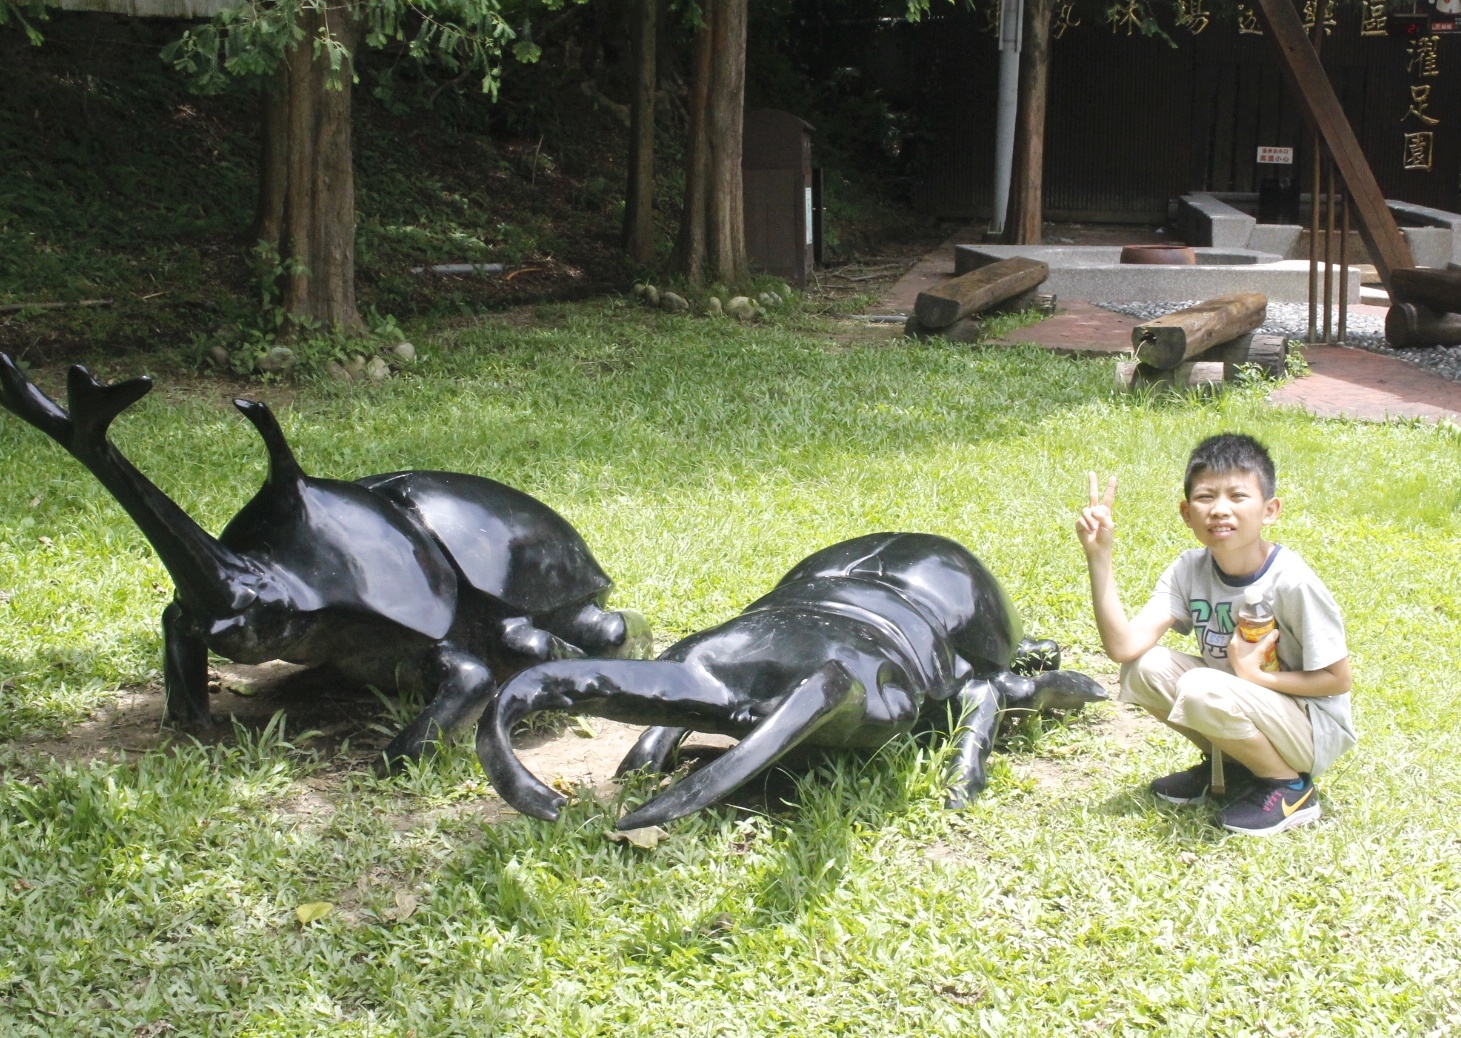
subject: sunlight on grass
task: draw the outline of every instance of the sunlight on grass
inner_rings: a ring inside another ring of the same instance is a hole
[[[1271,445],[1286,506],[1275,537],[1304,555],[1334,591],[1349,625],[1362,745],[1321,781],[1327,820],[1268,842],[1222,837],[1205,810],[1159,808],[1143,790],[1147,778],[1188,758],[1176,741],[1103,705],[1062,726],[1025,725],[993,763],[990,791],[964,813],[942,811],[938,751],[901,741],[872,758],[835,757],[798,781],[795,811],[770,816],[724,811],[682,820],[652,852],[608,842],[613,817],[653,793],[652,779],[632,779],[614,804],[575,799],[558,824],[485,818],[492,797],[467,741],[396,780],[359,771],[320,784],[322,761],[267,733],[226,749],[186,746],[108,762],[53,764],[12,743],[0,750],[0,1030],[19,1035],[155,1034],[158,1021],[189,1035],[1136,1035],[1443,1035],[1461,1028],[1461,859],[1457,856],[1461,738],[1461,443],[1433,427],[1322,422],[1262,404],[1260,387],[1211,403],[1113,398],[1109,363],[894,339],[851,347],[814,317],[750,328],[607,304],[543,307],[531,322],[484,318],[449,330],[412,329],[424,357],[416,374],[376,387],[311,384],[292,393],[279,416],[307,471],[342,478],[412,467],[475,471],[531,491],[574,522],[618,585],[614,600],[646,611],[663,641],[728,617],[815,547],[875,529],[922,529],[962,540],[1003,580],[1033,634],[1057,637],[1081,662],[1103,668],[1072,525],[1088,468],[1119,476],[1117,578],[1133,607],[1188,538],[1175,512],[1186,451],[1206,433],[1243,428]],[[37,431],[0,418],[0,732],[59,731],[124,688],[155,681],[167,574],[99,485]],[[215,386],[167,386],[117,423],[116,443],[209,529],[219,529],[263,478],[263,449]],[[331,903],[324,917],[301,925],[296,906]]]

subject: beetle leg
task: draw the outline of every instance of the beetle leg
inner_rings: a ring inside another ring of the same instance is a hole
[[[446,647],[439,652],[431,672],[437,680],[436,693],[425,709],[393,739],[384,752],[387,767],[395,767],[403,760],[415,760],[434,751],[443,735],[478,718],[496,691],[496,684],[489,670],[480,660],[456,648]]]
[[[625,609],[612,612],[602,609],[596,602],[589,602],[542,617],[541,624],[570,643],[583,649],[587,655],[634,659],[646,659],[652,654],[652,631],[646,618],[636,610]]]
[[[207,648],[204,642],[188,630],[182,607],[174,601],[164,611],[163,616],[165,718],[170,722],[207,729],[213,727],[209,707],[207,667]]]
[[[996,675],[993,680],[999,692],[1002,710],[1020,710],[1044,713],[1054,710],[1076,710],[1088,704],[1104,701],[1108,698],[1103,688],[1090,677],[1075,671],[1048,671],[1025,677],[1006,672]]]
[[[1033,640],[1025,637],[1015,649],[1010,667],[1015,673],[1028,675],[1033,673],[1058,670],[1061,662],[1061,651],[1059,645],[1051,639]]]
[[[949,786],[945,807],[952,809],[963,807],[978,796],[987,785],[987,759],[992,748],[999,717],[999,700],[994,687],[988,679],[972,676],[964,682],[954,697],[957,704],[958,718],[954,731],[955,749],[950,763]]]
[[[621,761],[616,771],[617,778],[638,770],[646,770],[653,774],[665,774],[672,770],[677,757],[680,746],[690,733],[690,728],[658,726],[647,729]]]
[[[507,649],[536,663],[554,660],[583,657],[583,650],[548,631],[535,626],[528,617],[517,617],[504,620],[500,623],[499,632],[503,644]]]

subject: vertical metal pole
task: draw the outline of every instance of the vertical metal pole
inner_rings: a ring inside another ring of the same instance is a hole
[[[1348,191],[1342,189],[1340,193],[1341,213],[1342,211],[1339,264],[1339,308],[1337,340],[1342,344],[1347,343],[1348,277],[1348,261],[1350,226],[1349,197]]]
[[[1312,344],[1317,338],[1318,273],[1317,268],[1321,179],[1321,144],[1317,126],[1311,124],[1310,131],[1312,158],[1310,232],[1309,239],[1308,319],[1307,341]],[[1317,56],[1321,47],[1323,36],[1322,0],[1316,0],[1316,15],[1311,39],[1311,43]]]
[[[1335,228],[1335,172],[1332,156],[1325,156],[1325,172],[1327,185],[1325,202],[1324,261],[1324,299],[1323,342],[1333,343],[1333,297],[1334,259],[1333,240]]]
[[[999,44],[1000,54],[996,130],[993,210],[989,227],[992,236],[1004,233],[1011,187],[1018,103],[1019,64],[1022,41],[1023,0],[1001,0],[1001,15]]]
[[[1319,137],[1317,133],[1311,133],[1312,162],[1309,249],[1308,300],[1308,329],[1307,342],[1313,345],[1317,340],[1318,269],[1317,264],[1319,237],[1319,219],[1321,166]]]

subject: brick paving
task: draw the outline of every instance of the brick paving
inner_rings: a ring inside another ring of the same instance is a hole
[[[1447,379],[1400,360],[1355,348],[1332,346],[1310,346],[1304,352],[1311,370],[1310,376],[1292,382],[1271,394],[1268,399],[1274,404],[1301,406],[1318,417],[1343,417],[1377,422],[1398,417],[1417,417],[1430,420],[1445,419],[1461,424],[1461,384]]]
[[[1057,299],[1057,314],[1036,324],[1019,329],[1002,338],[991,340],[995,345],[1009,345],[1017,343],[1032,343],[1056,352],[1085,356],[1106,356],[1128,352],[1132,349],[1131,330],[1141,322],[1136,318],[1106,310],[1081,300],[1067,301]]]

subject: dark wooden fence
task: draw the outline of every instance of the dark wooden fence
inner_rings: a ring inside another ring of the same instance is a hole
[[[1277,169],[1255,165],[1258,145],[1295,146],[1298,171],[1308,184],[1307,143],[1293,98],[1266,36],[1238,33],[1235,25],[1215,22],[1197,37],[1182,29],[1170,30],[1177,47],[1159,38],[1113,34],[1106,23],[1076,25],[1053,43],[1044,175],[1047,219],[1158,223],[1165,218],[1169,199],[1191,190],[1256,191],[1258,178]],[[1358,10],[1341,7],[1338,25],[1323,44],[1322,57],[1386,197],[1458,211],[1461,199],[1461,34],[1441,37],[1439,77],[1423,79],[1407,69],[1407,42],[1399,37],[1360,37]],[[914,196],[921,209],[947,218],[987,217],[991,205],[994,125],[998,53],[993,37],[981,31],[982,16],[958,9],[895,31],[897,59],[926,75],[918,105],[931,132]],[[1404,132],[1427,128],[1406,116],[1412,83],[1432,84],[1428,114],[1435,116],[1433,168],[1429,173],[1403,170]]]

